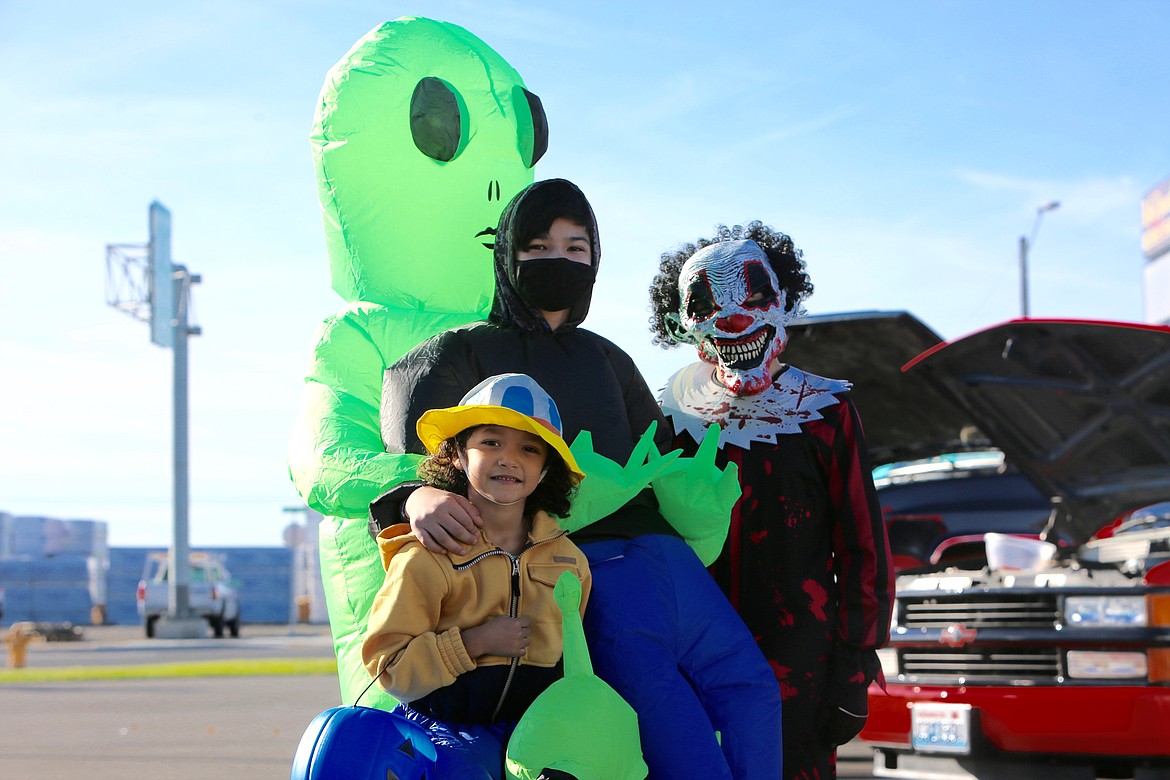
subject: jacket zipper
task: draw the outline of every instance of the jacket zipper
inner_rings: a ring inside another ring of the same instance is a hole
[[[509,558],[511,565],[510,577],[511,581],[511,595],[509,607],[509,617],[517,617],[520,593],[520,556],[537,546],[554,540],[566,534],[562,532],[546,539],[528,543],[518,555],[513,555],[504,550],[498,548],[485,552],[462,564],[454,565],[455,570],[461,571],[493,555],[504,555]],[[509,667],[501,693],[491,717],[491,722],[495,721],[507,697],[513,679],[520,660],[518,656],[512,658]]]
[[[511,561],[511,598],[509,610],[509,617],[517,617],[520,588],[519,556],[513,556],[508,554]],[[508,672],[498,701],[490,720],[495,722],[507,696],[514,676],[519,663],[519,656],[511,658]]]

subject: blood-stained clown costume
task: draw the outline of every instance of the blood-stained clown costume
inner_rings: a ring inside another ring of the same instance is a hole
[[[655,399],[628,355],[611,342],[579,326],[589,311],[601,251],[596,219],[583,193],[569,181],[554,179],[535,183],[516,196],[501,215],[495,250],[497,297],[488,321],[442,333],[417,347],[387,370],[382,403],[383,439],[388,452],[421,452],[415,432],[417,419],[430,406],[451,404],[488,375],[515,372],[530,374],[556,401],[574,455],[588,476],[562,525],[589,559],[594,581],[584,622],[595,672],[637,711],[643,753],[652,778],[776,778],[780,767],[780,691],[751,636],[703,567],[716,557],[736,495],[734,468],[713,471],[714,484],[700,476],[705,462],[713,463],[715,438],[692,459],[658,455],[672,440]],[[578,515],[591,483],[605,485],[607,468],[623,462],[633,472],[642,463],[671,465],[613,505],[583,520]],[[517,259],[517,247],[549,242],[551,223],[564,219],[583,228],[589,245],[588,266],[565,258]],[[715,493],[729,498],[722,506],[723,529],[709,558],[701,559],[687,542],[702,550],[710,537],[679,528],[679,516]],[[377,502],[389,524],[401,522],[401,505],[415,486],[404,483]],[[535,304],[551,291],[577,291],[559,303]],[[553,331],[542,311],[567,311],[566,320]],[[536,285],[525,280],[542,276],[555,283]],[[569,271],[581,284],[572,283],[560,274]]]
[[[539,99],[526,89],[520,75],[497,53],[467,30],[446,22],[406,16],[371,29],[328,73],[320,95],[310,136],[334,289],[349,305],[322,323],[309,366],[304,394],[289,448],[290,475],[305,504],[326,516],[320,526],[321,565],[343,701],[352,704],[370,682],[359,654],[368,612],[383,577],[378,551],[367,530],[369,504],[387,485],[415,476],[418,458],[384,451],[379,432],[379,407],[384,369],[417,343],[448,328],[483,318],[490,307],[493,293],[492,244],[502,204],[533,180],[533,167],[547,147],[547,123]],[[390,710],[397,703],[381,691],[370,691],[361,702]]]
[[[835,776],[835,748],[858,734],[867,714],[866,689],[880,672],[875,652],[888,638],[893,589],[890,554],[861,425],[845,381],[820,377],[779,362],[787,341],[786,326],[802,312],[801,302],[812,290],[801,256],[789,237],[757,223],[720,229],[718,235],[664,254],[651,290],[654,342],[667,346],[685,342],[696,346],[701,361],[684,367],[669,379],[659,399],[684,451],[693,451],[710,425],[721,426],[717,464],[738,464],[742,496],[734,509],[727,544],[711,570],[749,627],[772,666],[783,693],[784,777],[824,780]]]

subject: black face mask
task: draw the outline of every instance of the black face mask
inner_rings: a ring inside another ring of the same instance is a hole
[[[582,264],[566,258],[539,258],[519,262],[515,287],[523,300],[538,310],[552,312],[569,309],[584,298],[591,288],[595,280],[595,269],[590,265]]]

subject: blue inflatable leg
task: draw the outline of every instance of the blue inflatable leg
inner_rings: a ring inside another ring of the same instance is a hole
[[[679,670],[679,660],[689,649],[680,646],[679,617],[668,565],[656,549],[647,549],[639,540],[598,542],[583,545],[593,573],[593,585],[584,621],[595,673],[613,687],[637,712],[644,759],[653,778],[699,777],[730,780],[732,774],[714,733],[715,729],[698,696]],[[696,604],[688,607],[705,613],[706,605]],[[712,636],[720,632],[719,626],[712,626]],[[707,576],[696,557],[695,564]]]
[[[783,758],[782,709],[781,691],[771,668],[751,634],[708,572],[694,567],[688,559],[686,545],[675,538],[657,536],[653,540],[661,543],[664,557],[671,562],[671,579],[675,586],[681,620],[680,633],[682,646],[690,648],[679,661],[682,672],[692,682],[715,729],[720,732],[722,748],[733,776],[738,780],[773,779],[781,777]],[[711,624],[720,625],[718,642],[709,638]]]
[[[584,621],[596,674],[616,689],[638,713],[643,750],[652,778],[702,777],[747,780],[780,778],[782,766],[781,701],[774,675],[746,627],[694,553],[681,539],[653,534],[632,540],[589,543],[583,546],[593,571],[593,587]],[[720,731],[722,747],[714,736]]]

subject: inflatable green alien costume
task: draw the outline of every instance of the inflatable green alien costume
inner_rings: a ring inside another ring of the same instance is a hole
[[[290,476],[307,505],[326,516],[320,528],[321,563],[343,701],[352,704],[370,682],[359,655],[367,613],[384,575],[375,544],[366,530],[369,505],[388,485],[414,478],[418,457],[385,453],[378,428],[383,370],[416,344],[441,331],[483,318],[491,307],[494,284],[491,247],[502,206],[533,179],[533,167],[547,146],[547,126],[539,98],[526,90],[518,72],[484,42],[455,24],[410,16],[382,24],[358,41],[327,75],[317,108],[311,138],[334,290],[349,304],[322,324],[310,363],[303,397],[289,451]],[[363,703],[390,709],[396,703],[380,691],[370,691]]]

